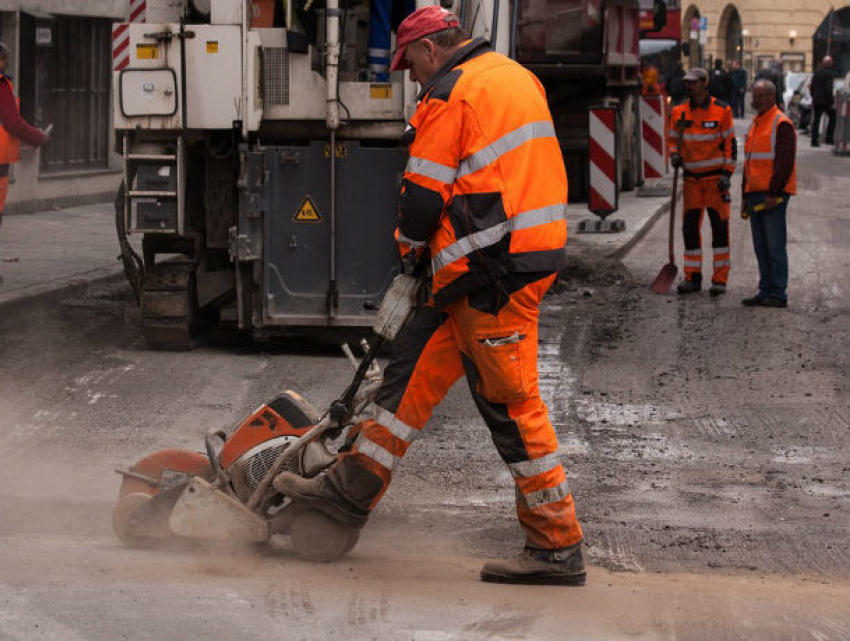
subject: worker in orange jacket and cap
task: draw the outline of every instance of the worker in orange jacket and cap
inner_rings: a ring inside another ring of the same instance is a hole
[[[582,533],[558,450],[557,438],[538,388],[537,351],[539,304],[565,262],[567,177],[543,87],[531,73],[513,61],[493,51],[484,39],[465,40],[457,17],[437,5],[414,11],[399,27],[392,70],[409,69],[411,78],[422,86],[418,106],[406,134],[410,156],[403,178],[397,236],[406,262],[428,262],[433,294],[395,341],[381,388],[376,397],[376,418],[362,424],[350,450],[340,455],[328,472],[308,480],[285,471],[273,481],[279,491],[348,524],[362,525],[391,482],[393,471],[454,382],[465,375],[474,400],[516,485],[517,514],[525,535],[525,550],[515,559],[487,563],[480,574],[484,581],[579,585],[586,580],[581,551]]]
[[[712,233],[713,271],[709,292],[713,297],[725,293],[730,269],[730,248],[729,225],[731,198],[730,194],[731,178],[735,168],[737,152],[731,109],[728,104],[708,94],[708,73],[702,68],[691,68],[683,79],[689,100],[673,108],[668,127],[668,144],[673,166],[684,168],[683,198],[684,279],[676,289],[682,295],[702,290],[702,254],[701,231],[704,211],[708,212]],[[679,145],[680,128],[682,139],[681,149]]]

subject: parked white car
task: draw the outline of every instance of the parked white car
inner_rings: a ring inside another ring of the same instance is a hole
[[[783,105],[787,106],[791,104],[792,98],[796,92],[804,87],[804,83],[813,77],[811,73],[797,72],[786,72],[784,78],[784,82]]]

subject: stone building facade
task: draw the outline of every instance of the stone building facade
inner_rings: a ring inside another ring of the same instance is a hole
[[[750,73],[765,66],[774,58],[782,59],[785,71],[812,71],[815,64],[812,36],[831,8],[840,9],[832,0],[748,0],[731,3],[727,0],[682,0],[682,42],[690,42],[685,65],[703,65],[709,68],[718,57],[726,62],[737,58]],[[694,38],[691,26],[702,17],[708,21],[701,47],[699,35]]]

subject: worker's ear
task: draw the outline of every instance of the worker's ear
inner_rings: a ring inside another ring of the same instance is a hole
[[[436,55],[436,45],[430,39],[424,38],[420,41],[424,51],[427,54],[429,61],[433,61]]]

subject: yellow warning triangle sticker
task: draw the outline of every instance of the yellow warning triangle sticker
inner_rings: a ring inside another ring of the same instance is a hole
[[[306,195],[292,220],[295,222],[310,223],[318,223],[322,220],[317,208],[309,195]]]

